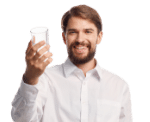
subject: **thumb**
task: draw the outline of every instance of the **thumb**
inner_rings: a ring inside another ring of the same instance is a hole
[[[32,44],[35,44],[35,36],[33,36],[32,39]]]
[[[32,46],[32,40],[30,40],[30,42],[28,44],[27,50],[26,51],[26,55],[28,53]]]

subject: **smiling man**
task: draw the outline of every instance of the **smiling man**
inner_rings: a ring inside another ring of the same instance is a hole
[[[98,13],[92,8],[88,6],[84,5],[80,5],[72,8],[63,15],[61,24],[63,32],[62,36],[67,48],[68,56],[67,60],[63,64],[48,68],[45,67],[52,62],[52,53],[48,52],[42,56],[40,56],[49,49],[49,44],[37,52],[40,47],[44,45],[42,41],[33,46],[30,40],[26,53],[26,57],[27,67],[25,72],[19,89],[12,103],[12,112],[11,110],[12,119],[16,122],[132,122],[131,113],[131,106],[129,88],[126,82],[119,77],[100,67],[97,60],[94,58],[96,51],[96,45],[100,43],[103,35],[102,30],[102,24],[101,19]],[[47,57],[49,59],[44,62]]]
[[[67,46],[68,56],[72,63],[76,65],[78,68],[82,69],[83,72],[86,77],[86,72],[94,68],[95,66],[95,61],[94,57],[96,49],[96,44],[99,44],[101,40],[102,36],[102,31],[100,32],[98,32],[98,30],[94,23],[86,19],[84,19],[80,17],[73,16],[68,20],[68,24],[66,28],[66,30],[64,30],[63,37],[64,41]]]

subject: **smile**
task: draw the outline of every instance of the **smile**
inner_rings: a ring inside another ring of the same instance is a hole
[[[74,48],[79,49],[89,48],[87,47],[89,46],[74,46]]]
[[[84,46],[74,46],[75,52],[79,54],[84,53],[85,53],[88,48]]]
[[[76,47],[76,49],[85,49],[87,47]]]

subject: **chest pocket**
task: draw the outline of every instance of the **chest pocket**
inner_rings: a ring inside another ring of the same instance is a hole
[[[118,102],[107,100],[103,100],[104,99],[100,100],[97,100],[97,117],[96,115],[97,122],[119,122],[119,117],[121,109],[121,104]]]

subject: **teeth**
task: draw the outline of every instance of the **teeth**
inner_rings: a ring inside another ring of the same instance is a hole
[[[78,49],[83,49],[85,47],[75,47]]]

